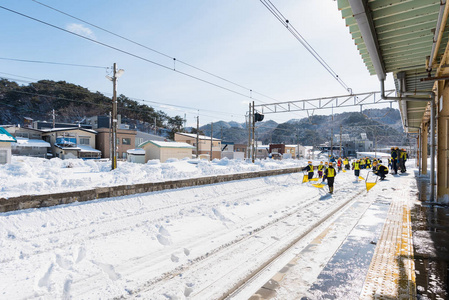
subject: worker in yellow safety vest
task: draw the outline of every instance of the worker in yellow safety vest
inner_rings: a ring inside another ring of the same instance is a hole
[[[360,160],[358,160],[354,162],[353,165],[354,174],[356,177],[358,181],[358,177],[360,176]]]
[[[348,158],[345,158],[343,162],[344,164],[345,169],[348,170],[350,169],[349,161]]]
[[[318,172],[319,179],[320,178],[322,178],[324,170],[325,170],[325,166],[323,165],[323,161],[321,161],[317,168]]]
[[[329,164],[329,167],[325,170],[323,180],[327,180],[328,185],[329,189],[329,193],[331,193],[332,195],[334,188],[334,180],[336,175],[336,171],[333,166],[333,164],[331,161]]]
[[[374,162],[373,163],[373,167],[372,169],[374,174],[380,177],[380,180],[384,180],[386,175],[388,174],[388,168],[385,166],[381,164],[376,161]]]
[[[301,170],[309,172],[308,173],[308,178],[309,180],[313,178],[314,174],[314,168],[312,164],[312,161],[308,161],[308,165]]]

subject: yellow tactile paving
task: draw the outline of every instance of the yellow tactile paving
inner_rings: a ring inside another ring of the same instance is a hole
[[[410,210],[405,200],[393,200],[385,223],[368,271],[362,291],[359,299],[416,299],[416,288],[413,251],[411,221]]]

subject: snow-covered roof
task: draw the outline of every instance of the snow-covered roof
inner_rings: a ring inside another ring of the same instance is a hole
[[[51,147],[50,143],[44,141],[39,139],[31,139],[19,137],[17,137],[16,140],[17,140],[17,144],[14,146],[27,147],[44,147],[46,148]]]
[[[98,132],[94,130],[90,129],[88,129],[80,127],[68,127],[66,128],[49,128],[41,129],[42,132],[50,132],[63,131],[80,130],[88,132],[95,134],[99,133]]]
[[[128,155],[129,154],[138,155],[145,155],[145,151],[146,150],[142,149],[138,148],[140,149],[131,149],[127,150]]]
[[[141,147],[149,143],[153,144],[161,148],[187,148],[194,149],[195,147],[186,143],[180,142],[174,142],[156,141],[148,141],[140,145]]]
[[[186,136],[191,137],[196,139],[197,135],[198,134],[186,133],[178,133],[180,132],[176,133],[177,134]],[[211,137],[202,135],[198,135],[198,138],[201,140],[211,140]],[[220,141],[220,139],[212,138],[212,140],[216,141]]]
[[[16,140],[13,136],[2,127],[0,127],[0,142],[15,142]]]
[[[77,145],[77,148],[81,149],[80,150],[80,152],[97,152],[101,153],[101,151],[93,148],[89,146],[83,145]]]

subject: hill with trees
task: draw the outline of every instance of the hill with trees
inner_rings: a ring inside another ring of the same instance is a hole
[[[108,115],[111,109],[111,98],[97,92],[92,92],[83,87],[62,81],[43,80],[23,86],[6,79],[0,79],[0,124],[23,124],[24,117],[28,117],[34,120],[51,121],[53,109],[58,123],[82,123],[85,118],[100,115]],[[390,108],[368,109],[361,112],[345,112],[331,116],[317,115],[301,119],[293,119],[285,123],[279,124],[271,120],[256,123],[256,138],[265,144],[272,143],[278,143],[310,145],[318,145],[329,141],[333,137],[341,133],[354,139],[365,132],[369,140],[376,140],[381,144],[401,143],[407,140],[403,130],[399,110]],[[184,119],[179,116],[171,117],[162,111],[157,111],[151,107],[128,98],[124,95],[119,95],[117,99],[118,113],[122,115],[122,121],[144,132],[153,132],[156,119],[156,127],[168,129],[172,138],[175,132],[187,130],[183,128]],[[230,142],[246,144],[248,140],[247,124],[233,121],[229,122],[220,121],[213,124],[213,137]],[[200,127],[200,131],[206,135],[211,135],[211,124]],[[190,128],[189,132],[197,130]]]

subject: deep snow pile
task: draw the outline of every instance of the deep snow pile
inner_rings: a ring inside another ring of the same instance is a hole
[[[215,175],[289,168],[307,165],[307,160],[295,160],[291,159],[277,160],[258,160],[254,163],[238,160],[232,160],[226,159],[209,161],[201,160],[180,160],[172,159],[163,164],[156,160],[152,160],[145,164],[141,164],[126,162],[118,162],[118,168],[111,172],[111,163],[107,161],[82,160],[76,159],[63,160],[55,158],[49,160],[31,157],[13,156],[11,164],[0,165],[0,182],[4,183],[0,187],[0,198],[5,198],[23,195],[44,194],[90,189],[96,187],[101,187],[182,179]]]

